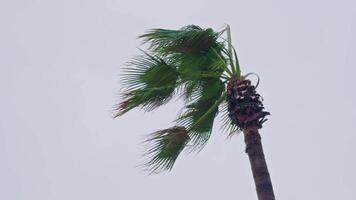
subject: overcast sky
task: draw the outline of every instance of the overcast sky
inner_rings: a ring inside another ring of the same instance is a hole
[[[141,162],[141,143],[144,135],[158,129],[171,126],[180,109],[181,101],[175,101],[151,113],[134,110],[120,119],[112,119],[112,108],[118,102],[119,80],[123,64],[131,57],[139,52],[137,48],[141,42],[135,38],[148,29],[158,27],[175,29],[191,23],[220,30],[227,23],[231,25],[233,42],[237,49],[243,73],[256,72],[262,79],[258,91],[263,95],[265,106],[272,114],[261,131],[266,157],[277,199],[298,200],[302,199],[355,200],[356,178],[356,106],[355,81],[356,49],[356,4],[354,0],[346,0],[252,1],[221,0],[217,1],[113,0],[1,0],[0,5],[0,200],[102,200],[147,199],[164,200],[201,199],[210,200],[257,199],[247,156],[244,152],[243,135],[236,136],[229,140],[220,131],[218,122],[208,144],[200,154],[182,154],[171,173],[148,177],[137,165]]]

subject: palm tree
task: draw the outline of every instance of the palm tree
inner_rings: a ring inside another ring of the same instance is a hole
[[[148,47],[147,51],[141,50],[141,54],[129,61],[122,80],[125,89],[122,95],[122,101],[118,104],[116,117],[121,116],[133,108],[140,107],[146,111],[150,111],[166,103],[176,95],[182,97],[184,101],[183,111],[175,121],[175,126],[152,133],[146,141],[149,145],[146,154],[148,161],[144,164],[151,173],[156,173],[166,170],[171,170],[180,152],[185,148],[192,150],[201,150],[207,142],[211,134],[214,121],[218,114],[222,112],[223,130],[232,135],[240,131],[244,134],[246,146],[246,153],[248,154],[259,200],[270,200],[275,199],[269,174],[263,152],[259,130],[269,114],[264,109],[260,95],[256,92],[256,88],[247,77],[250,73],[242,76],[236,52],[231,43],[231,37],[229,25],[219,33],[210,28],[204,29],[195,25],[190,25],[177,30],[153,29],[140,36]],[[222,37],[227,32],[226,40]]]

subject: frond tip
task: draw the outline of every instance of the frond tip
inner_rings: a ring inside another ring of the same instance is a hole
[[[157,131],[151,134],[149,138],[145,141],[148,145],[148,151],[144,154],[149,160],[145,164],[145,166],[150,173],[158,173],[167,170],[171,170],[171,169],[179,154],[183,149],[186,145],[189,140],[188,132],[185,127],[179,126],[174,126],[174,127],[162,130]]]

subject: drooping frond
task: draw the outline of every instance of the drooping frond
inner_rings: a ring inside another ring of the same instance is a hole
[[[150,42],[150,49],[154,51],[165,55],[173,53],[182,53],[184,54],[197,53],[208,50],[212,47],[221,46],[221,44],[217,40],[220,34],[220,33],[215,32],[210,28],[206,29],[202,29],[201,27],[193,25],[189,25],[178,30],[158,29],[154,29],[145,34],[141,35],[140,38],[143,38],[145,42]]]
[[[185,127],[177,126],[171,128],[157,131],[151,134],[150,134],[149,138],[145,141],[148,145],[148,149],[145,155],[149,160],[144,164],[151,173],[157,173],[162,171],[171,169],[178,156],[183,149],[186,145],[189,140],[188,132]]]
[[[220,103],[224,100],[225,96],[223,93],[225,88],[223,82],[219,79],[209,79],[204,81],[201,85],[201,89],[197,90],[192,93],[192,97],[190,101],[188,101],[182,114],[177,120],[178,124],[187,128],[192,141],[193,146],[199,149],[204,146],[210,137],[215,117],[217,114]]]
[[[168,63],[162,59],[153,56],[145,52],[144,54],[136,57],[128,63],[128,68],[126,68],[123,76],[122,83],[124,85],[125,89],[122,102],[118,105],[118,112],[117,117],[136,107],[140,106],[144,109],[149,111],[167,102],[172,96],[174,92],[178,78],[178,73],[174,65]]]

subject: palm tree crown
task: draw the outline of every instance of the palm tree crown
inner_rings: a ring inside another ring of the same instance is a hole
[[[124,114],[130,110],[137,107],[150,111],[166,103],[175,95],[183,97],[184,101],[183,111],[175,122],[175,126],[170,128],[157,131],[151,134],[147,141],[150,145],[145,155],[149,158],[146,165],[150,171],[155,173],[164,170],[170,170],[181,151],[188,146],[194,150],[200,150],[207,142],[211,134],[215,118],[222,110],[224,130],[231,134],[241,129],[238,124],[232,122],[229,116],[227,101],[227,86],[229,81],[235,79],[242,79],[239,65],[235,49],[232,47],[229,26],[217,33],[211,28],[204,29],[195,25],[189,25],[178,30],[154,29],[140,36],[149,46],[147,51],[141,50],[141,54],[129,61],[121,82],[125,88],[122,99],[117,108],[118,111],[116,117]],[[227,40],[222,37],[223,33],[227,33]]]

